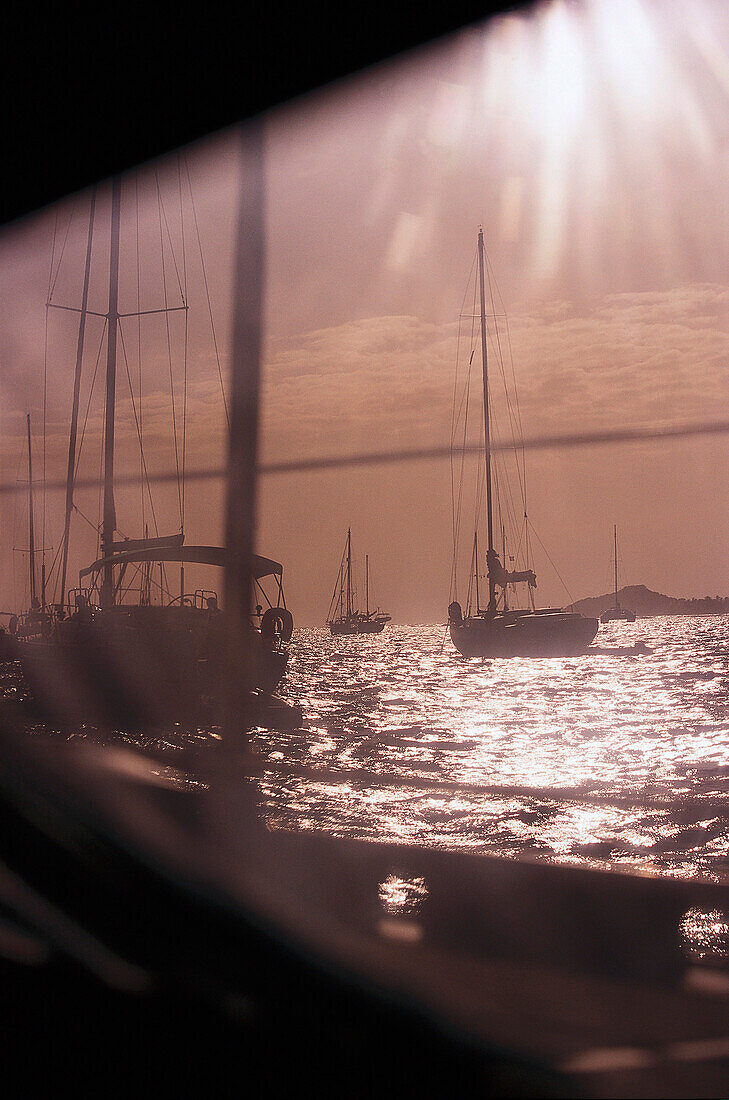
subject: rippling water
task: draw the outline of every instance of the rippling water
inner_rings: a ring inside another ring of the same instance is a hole
[[[295,632],[290,667],[280,693],[303,705],[305,728],[289,733],[258,731],[255,744],[269,766],[261,788],[270,825],[323,830],[342,836],[391,840],[512,855],[527,854],[553,861],[645,867],[671,874],[725,876],[729,867],[729,618],[661,617],[601,626],[596,648],[584,657],[559,659],[465,660],[455,652],[443,626],[389,627],[379,636],[333,638],[323,630]],[[647,653],[625,653],[637,642],[645,642]]]

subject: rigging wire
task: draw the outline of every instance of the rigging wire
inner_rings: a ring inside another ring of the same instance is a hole
[[[185,483],[187,440],[188,381],[188,358],[189,314],[187,308],[184,312],[183,374],[183,417],[182,440],[182,496],[181,521],[183,532],[185,524]],[[179,153],[177,159],[177,171],[179,200],[183,287],[182,291],[184,303],[188,302],[187,269],[186,240],[185,233],[183,194],[182,189],[181,160]]]
[[[461,334],[461,319],[459,318],[457,333],[456,361],[454,375],[454,392],[450,452],[452,522],[453,543],[450,594],[452,600],[458,599],[458,546],[460,538],[461,507],[464,478],[465,456],[465,443],[467,435],[469,403],[472,365],[475,352],[475,322],[472,318],[471,328],[470,353],[465,387],[459,412],[456,411],[456,401],[459,353]],[[457,503],[454,488],[454,449],[456,428],[460,417],[460,410],[463,410],[463,445],[460,449],[461,454]],[[474,257],[468,279],[461,308],[463,310],[474,270],[476,261]],[[474,299],[476,291],[476,285],[474,279]]]
[[[512,428],[515,454],[517,458],[517,471],[519,475],[522,495],[524,524],[520,534],[519,547],[523,536],[525,551],[525,568],[531,568],[532,557],[528,519],[527,484],[526,457],[521,409],[518,394],[518,389],[509,319],[497,279],[487,253],[486,254],[489,289],[494,317],[494,326],[499,346],[499,357],[507,398],[510,420],[515,409],[517,429]],[[501,350],[497,311],[494,299],[494,288],[500,304],[506,331],[506,336],[514,393],[513,407],[509,396]],[[530,605],[534,608],[534,593],[530,587],[528,591]],[[521,462],[519,462],[518,449],[521,453]]]
[[[182,155],[185,169],[196,236],[210,321],[217,368],[227,428],[230,429],[230,419],[224,383],[220,356],[215,326],[205,261],[191,181],[188,161],[184,151]]]
[[[13,603],[14,608],[20,606],[17,596],[16,559],[13,554],[12,559],[13,568],[12,573]],[[12,529],[14,542],[17,530],[17,517],[19,497],[16,494],[13,498],[13,524]],[[16,482],[20,481],[20,472],[22,461],[22,456],[19,450],[18,455],[18,464],[16,470]],[[25,592],[25,583],[23,586],[23,592]]]
[[[509,322],[499,287],[487,254],[486,259],[488,271],[488,284],[494,318],[494,331],[498,349],[497,356],[503,381],[512,436],[517,473],[519,480],[522,500],[523,526],[519,524],[520,531],[519,550],[523,537],[525,553],[525,567],[530,569],[532,562],[531,544],[529,536],[527,492],[526,460],[521,410],[518,398],[518,390]],[[507,382],[496,305],[494,299],[495,288],[502,308],[506,331],[514,393],[514,400],[512,401]],[[530,603],[534,609],[534,593],[530,587],[528,593]]]
[[[78,195],[73,200],[54,275],[54,264],[56,252],[58,224],[58,210],[54,222],[54,230],[51,254],[45,313],[43,379],[43,454],[42,461],[43,479],[41,532],[42,550],[42,600],[45,604],[46,586],[51,583],[53,572],[58,561],[61,542],[53,559],[47,578],[45,572],[47,506],[47,408],[48,386],[49,332],[49,316],[53,295],[60,273],[63,259],[78,201]]]
[[[53,274],[53,267],[56,245],[56,237],[58,226],[58,210],[56,213],[54,228],[54,240],[52,248],[51,263],[51,272],[49,276],[49,281],[47,293],[47,303],[51,302],[57,281],[59,276],[64,254],[76,208],[79,197],[74,197],[69,217],[59,255],[56,268],[55,277]]]
[[[177,474],[177,483],[178,503],[180,515],[180,523],[182,528],[182,502],[180,478],[180,464],[173,369],[168,297],[163,227],[163,211],[158,173],[155,169],[155,177],[158,211],[162,278],[163,286],[164,310],[171,403],[172,421],[175,461],[175,466]]]
[[[151,497],[151,487],[145,477],[143,451],[144,426],[143,411],[144,399],[142,361],[142,328],[141,305],[141,274],[140,251],[139,194],[139,176],[135,173],[135,256],[136,278],[136,314],[138,386],[139,390],[139,418],[138,431],[140,442],[140,476],[141,482],[140,503],[141,531],[145,530],[146,517],[145,498],[145,488]]]
[[[504,384],[508,396],[508,390],[503,366],[504,358],[501,349],[498,321],[499,317],[503,318],[505,326],[509,361],[513,383],[514,394],[513,409],[518,427],[514,431],[514,438],[519,440],[519,449],[521,453],[521,480],[522,494],[525,513],[527,509],[527,484],[525,458],[523,443],[524,437],[516,374],[515,370],[509,318],[489,256],[486,251],[485,256],[488,275],[488,282],[494,321],[494,326],[499,348],[499,358],[504,379]],[[493,294],[495,288],[501,308],[501,314],[497,313]],[[510,417],[512,412],[512,404],[510,400],[509,405]]]
[[[78,514],[91,528],[98,535],[98,525],[93,523],[89,518],[78,506],[74,501],[73,508]]]
[[[476,469],[475,508],[474,519],[474,532],[478,531],[485,488],[485,466],[483,462],[479,462]],[[475,541],[472,556],[472,565],[469,576],[469,584],[467,606],[469,615],[472,602],[472,586],[477,580],[476,574],[478,569],[478,564]],[[484,410],[483,403],[478,401],[478,416],[479,424],[478,429],[479,439],[484,437]],[[481,445],[479,454],[483,455],[485,449]]]
[[[89,390],[87,404],[80,439],[77,451],[76,469],[78,469],[83,448],[90,412],[90,408],[101,358],[108,322],[106,318],[102,327],[93,374]],[[95,487],[95,485],[83,484],[76,479],[75,482],[76,487]],[[102,451],[103,449],[103,439],[102,441]]]
[[[329,609],[327,615],[327,622],[333,618],[333,611],[338,601],[339,607],[339,617],[342,617],[342,579],[344,563],[344,558],[346,554],[346,548],[341,559],[333,593],[330,602]]]
[[[528,521],[536,538],[555,572],[567,595],[571,605],[575,603],[575,601],[567,585],[554,562],[536,530],[531,523],[531,521]]]
[[[144,473],[144,481],[148,488],[150,503],[150,507],[156,534],[159,534],[154,503],[152,496],[141,429],[141,423],[137,408],[124,337],[123,326],[120,320],[119,327],[120,340],[130,395],[132,408],[140,450],[140,460]]]

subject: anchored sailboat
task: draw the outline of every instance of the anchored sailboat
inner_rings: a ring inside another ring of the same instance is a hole
[[[390,615],[377,608],[371,612],[369,605],[369,559],[366,555],[365,577],[366,603],[365,612],[355,609],[351,547],[351,529],[348,529],[347,538],[328,615],[327,622],[333,635],[380,633],[391,619]]]
[[[508,586],[526,583],[530,593],[536,586],[536,576],[532,569],[509,571],[501,561],[494,544],[495,512],[493,491],[485,298],[485,269],[483,231],[478,229],[478,273],[480,297],[480,325],[483,387],[485,478],[488,542],[486,557],[488,584],[488,605],[481,609],[476,585],[476,612],[464,614],[460,604],[454,600],[448,608],[450,635],[455,646],[463,656],[506,657],[526,656],[539,657],[578,655],[583,653],[594,639],[598,629],[597,619],[556,608],[534,608],[524,610],[508,608],[506,594]],[[478,579],[478,543],[474,540],[475,574]]]
[[[103,315],[106,325],[106,375],[103,462],[103,513],[99,558],[80,572],[78,586],[66,595],[65,582],[76,463],[78,399],[94,218],[94,199],[91,208],[70,437],[60,603],[54,605],[52,629],[44,636],[19,641],[19,652],[26,679],[38,708],[49,721],[144,726],[176,721],[215,719],[224,669],[224,617],[216,590],[185,587],[185,563],[225,568],[227,557],[223,547],[185,545],[184,532],[152,538],[119,539],[114,492],[117,346],[122,316],[119,311],[119,267],[121,180],[112,180],[108,291],[108,311]],[[258,556],[252,562],[251,586],[257,604],[251,619],[246,658],[251,669],[251,681],[264,695],[272,692],[285,672],[293,621],[284,601],[280,563]],[[165,569],[171,562],[180,564],[179,594],[174,595]],[[268,594],[263,582],[268,577],[274,593]]]
[[[614,606],[603,613],[599,619],[603,623],[619,620],[630,622],[635,622],[636,616],[632,610],[620,607],[618,592],[618,563],[617,540],[617,529],[615,524],[614,526]]]

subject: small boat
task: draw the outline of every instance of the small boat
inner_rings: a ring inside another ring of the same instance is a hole
[[[448,613],[450,636],[457,650],[466,657],[480,656],[497,658],[570,656],[583,654],[594,639],[599,625],[597,619],[559,608],[535,608],[531,591],[536,587],[536,574],[530,569],[509,571],[501,561],[494,544],[495,506],[492,482],[492,468],[485,300],[485,268],[483,230],[478,231],[478,273],[480,292],[480,323],[483,394],[485,476],[488,541],[486,556],[489,598],[486,608],[480,608],[476,583],[476,606],[474,612],[465,614],[456,599],[449,604]],[[531,606],[526,610],[509,608],[506,597],[507,587],[522,583],[528,584]],[[475,575],[478,580],[478,545],[474,539]]]
[[[614,598],[615,602],[613,607],[606,610],[600,617],[601,623],[607,623],[613,621],[619,621],[635,622],[636,618],[636,613],[629,609],[621,608],[618,595],[618,562],[616,525],[614,525]]]
[[[366,555],[365,577],[366,603],[364,612],[354,608],[354,589],[352,575],[351,529],[348,529],[347,540],[340,565],[336,583],[330,606],[327,622],[332,635],[354,635],[380,633],[391,619],[390,615],[377,608],[372,612],[369,607],[369,559]]]

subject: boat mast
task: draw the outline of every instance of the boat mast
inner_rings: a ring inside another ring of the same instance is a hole
[[[352,610],[351,589],[351,529],[348,527],[347,552],[347,618],[351,617]]]
[[[505,569],[507,569],[506,543],[505,526],[502,522],[501,526],[502,544],[502,561]],[[508,610],[508,585],[505,585],[503,590],[504,610]]]
[[[476,606],[477,615],[480,611],[479,586],[478,555],[477,529],[474,533],[474,570],[475,584]]]
[[[88,298],[96,197],[96,186],[91,194],[87,245],[77,347],[73,397],[66,484],[66,501],[61,574],[60,601],[63,605],[65,600],[70,528],[73,505],[77,439],[81,376]]]
[[[114,434],[117,336],[119,318],[118,307],[119,258],[121,180],[117,175],[112,182],[110,258],[107,359],[105,421],[104,483],[103,520],[101,545],[102,557],[109,558],[113,552],[113,543],[116,521],[114,498]],[[104,568],[101,592],[101,607],[108,607],[114,604],[113,566],[107,563]]]
[[[369,620],[369,582],[368,559],[368,555],[366,555],[366,616]]]
[[[338,615],[339,619],[343,619],[344,599],[344,559],[340,563],[338,578],[339,597],[338,604]]]
[[[480,288],[480,312],[482,361],[484,420],[485,462],[488,531],[487,563],[492,555],[494,549],[493,536],[493,515],[489,405],[487,355],[487,336],[486,329],[484,271],[484,253],[483,230],[479,227],[478,238],[479,282]],[[488,611],[496,611],[496,584],[489,567],[488,573],[489,589],[489,598]]]
[[[30,571],[30,585],[31,607],[35,607],[37,598],[35,562],[35,548],[33,502],[33,484],[31,438],[30,414],[27,414],[28,465],[28,479],[29,535]]]
[[[141,602],[143,606],[150,606],[151,602],[151,574],[152,562],[147,562],[144,567],[142,593]],[[145,524],[145,540],[149,539],[148,528],[148,524]]]
[[[617,556],[617,543],[616,524],[614,524],[614,579],[615,601],[615,605],[616,611],[619,607],[618,598],[618,579]]]

